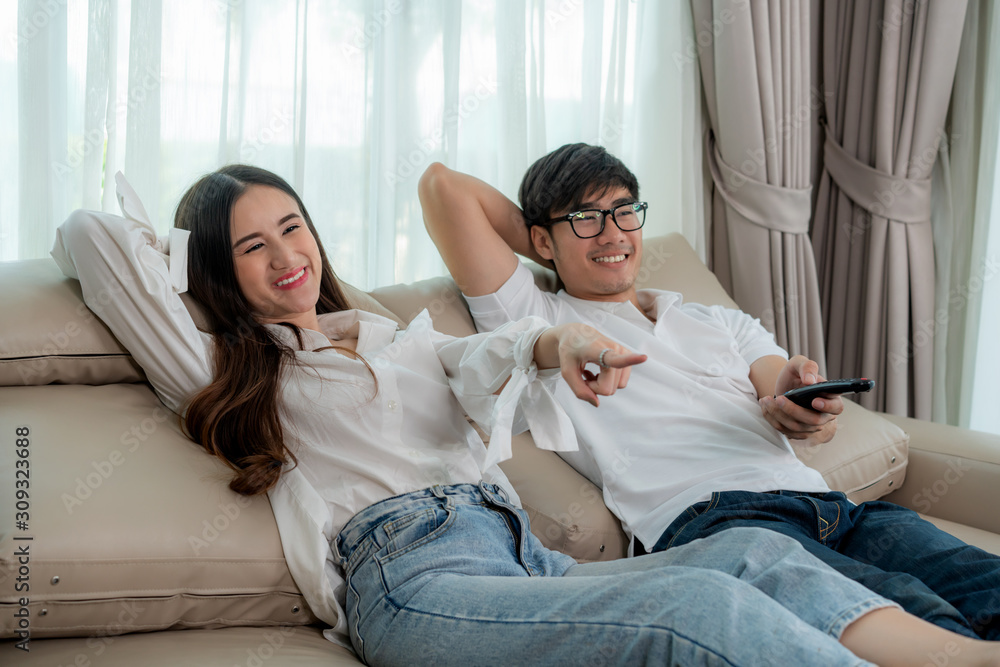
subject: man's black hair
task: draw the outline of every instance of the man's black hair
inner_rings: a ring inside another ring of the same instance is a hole
[[[638,200],[639,188],[637,178],[620,160],[609,153],[603,147],[580,143],[564,145],[536,161],[527,171],[522,181],[518,197],[527,227],[548,223],[554,211],[569,211],[578,209],[586,197],[599,197],[611,189],[620,187],[628,190],[633,198]]]

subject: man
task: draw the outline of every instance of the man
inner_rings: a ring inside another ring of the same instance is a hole
[[[802,356],[789,358],[757,320],[737,310],[683,303],[680,294],[635,288],[642,252],[641,230],[648,207],[640,201],[637,179],[622,163],[599,147],[573,143],[538,160],[526,173],[519,192],[520,208],[484,182],[435,163],[422,176],[419,191],[427,229],[468,301],[478,329],[487,331],[507,321],[535,314],[557,324],[574,320],[590,324],[628,348],[649,356],[645,363],[632,369],[628,390],[603,399],[599,413],[565,392],[556,394],[576,428],[580,451],[560,454],[603,489],[605,501],[641,550],[660,551],[734,526],[762,526],[792,536],[823,561],[926,620],[967,635],[1000,639],[1000,558],[961,542],[905,509],[882,501],[854,505],[795,457],[788,438],[824,444],[833,438],[843,403],[836,395],[815,399],[808,410],[781,396],[785,391],[820,381],[817,363]],[[540,291],[514,252],[553,267],[565,287],[557,295]]]

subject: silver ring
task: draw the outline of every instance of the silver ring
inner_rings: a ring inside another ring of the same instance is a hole
[[[609,348],[605,348],[600,352],[598,363],[600,367],[605,368],[611,368],[605,362],[605,354],[613,349]]]

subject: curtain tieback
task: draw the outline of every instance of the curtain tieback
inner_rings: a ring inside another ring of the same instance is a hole
[[[904,223],[929,222],[931,215],[931,179],[910,179],[894,176],[869,166],[850,155],[834,141],[829,127],[824,123],[826,134],[824,149],[824,165],[831,178],[843,193],[856,204],[873,215]]]
[[[706,151],[713,180],[717,189],[726,204],[752,223],[768,229],[785,233],[808,234],[811,215],[811,187],[800,189],[776,186],[751,178],[750,174],[762,171],[764,167],[763,149],[760,156],[752,155],[743,163],[752,165],[741,171],[734,168],[723,161],[712,130],[706,133]]]

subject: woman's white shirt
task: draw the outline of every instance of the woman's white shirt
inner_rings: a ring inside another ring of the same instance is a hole
[[[353,310],[319,315],[320,331],[302,330],[302,347],[287,326],[267,325],[276,336],[295,351],[296,363],[283,366],[279,407],[286,443],[298,457],[298,466],[286,467],[277,486],[269,492],[290,571],[314,613],[334,628],[333,641],[346,642],[342,575],[330,549],[330,542],[355,513],[380,500],[437,484],[474,483],[483,478],[505,486],[516,503],[516,494],[494,464],[510,456],[510,434],[532,427],[539,446],[566,451],[577,448],[570,422],[549,392],[559,370],[537,372],[532,359],[535,340],[548,325],[536,318],[516,322],[490,333],[455,339],[435,331],[425,310],[402,332],[393,321],[371,313]],[[80,280],[85,301],[133,355],[164,404],[180,415],[191,396],[211,382],[213,339],[198,329],[180,298],[186,233],[173,229],[169,241],[157,239],[143,212],[138,215],[123,202],[126,219],[105,213],[77,211],[58,229],[52,255],[66,275]],[[369,364],[329,349],[339,338],[357,337],[357,351]],[[466,412],[493,436],[489,452],[465,418]],[[494,394],[509,379],[499,396]]]

